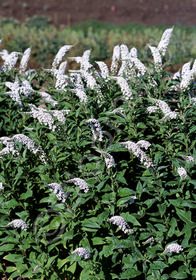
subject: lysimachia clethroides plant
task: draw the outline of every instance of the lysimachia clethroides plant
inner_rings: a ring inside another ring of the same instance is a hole
[[[196,234],[196,183],[195,179],[196,169],[195,163],[196,153],[196,122],[194,84],[196,73],[196,60],[185,63],[177,73],[170,73],[165,68],[166,55],[173,32],[173,27],[165,30],[157,46],[149,45],[151,64],[146,65],[136,48],[122,43],[114,47],[110,63],[91,59],[92,50],[87,50],[78,57],[69,55],[73,45],[63,45],[57,52],[50,69],[44,69],[39,71],[28,69],[28,62],[32,53],[29,47],[22,54],[16,51],[9,54],[5,49],[0,51],[3,62],[0,73],[0,108],[1,112],[0,167],[0,273],[4,279],[73,279],[77,280],[114,279],[196,279],[196,246],[195,242]],[[79,67],[75,70],[67,69],[68,61],[74,61]]]

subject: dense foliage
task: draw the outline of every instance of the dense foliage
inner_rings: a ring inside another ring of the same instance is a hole
[[[0,126],[1,130],[0,145],[0,254],[1,258],[0,271],[3,276],[10,279],[51,279],[108,279],[196,279],[196,246],[195,242],[196,214],[196,183],[195,176],[196,140],[196,100],[194,96],[194,80],[196,73],[196,61],[184,64],[181,70],[173,76],[164,69],[167,65],[165,61],[167,47],[173,29],[166,29],[158,45],[148,47],[149,62],[148,66],[142,63],[135,48],[130,49],[124,44],[114,46],[111,67],[100,61],[95,66],[91,64],[89,49],[82,56],[69,58],[72,46],[68,45],[61,47],[53,61],[51,69],[43,69],[41,72],[26,70],[31,51],[27,48],[24,53],[12,53],[2,50],[0,54],[3,61],[0,73]],[[68,58],[78,64],[78,70],[65,72]],[[66,54],[66,61],[61,61]]]

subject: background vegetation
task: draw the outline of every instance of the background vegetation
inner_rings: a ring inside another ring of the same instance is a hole
[[[162,33],[168,26],[155,26],[149,27],[139,24],[132,23],[127,25],[120,25],[120,26],[93,21],[86,22],[73,26],[67,28],[59,29],[49,25],[48,17],[42,16],[31,17],[26,23],[20,24],[11,19],[5,19],[0,22],[0,31],[1,39],[3,39],[1,48],[5,48],[9,51],[23,51],[28,47],[32,48],[30,67],[49,67],[56,53],[57,48],[65,44],[74,45],[70,53],[71,56],[81,55],[87,49],[92,49],[91,59],[93,63],[96,60],[102,60],[109,64],[111,57],[114,45],[121,44],[125,44],[130,48],[135,46],[138,50],[138,56],[142,58],[145,63],[150,63],[148,44],[157,44]],[[168,69],[173,72],[177,71],[182,65],[185,62],[196,56],[196,33],[194,27],[176,26],[175,30],[167,57],[167,62],[172,64]],[[68,60],[69,68],[75,68],[75,64]]]

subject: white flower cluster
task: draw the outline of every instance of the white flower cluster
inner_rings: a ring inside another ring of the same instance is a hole
[[[22,72],[26,72],[25,71],[27,67],[28,62],[31,54],[31,50],[32,49],[28,48],[24,51],[24,53],[21,60],[19,68],[20,68],[20,73]]]
[[[85,259],[89,259],[91,256],[91,255],[88,251],[88,250],[82,247],[80,247],[76,249],[70,254],[76,254],[81,257]]]
[[[43,163],[46,163],[44,150],[38,148],[37,149],[33,140],[27,136],[23,134],[17,134],[10,138],[8,137],[1,137],[0,139],[0,143],[2,143],[7,146],[0,152],[0,156],[3,155],[10,153],[14,154],[19,155],[17,145],[16,147],[15,143],[19,142],[23,144],[25,146],[31,151],[35,154],[38,152],[41,152],[40,159]]]
[[[196,97],[192,97],[191,99],[191,103],[194,105],[196,105]]]
[[[35,147],[35,144],[33,140],[27,136],[23,134],[17,134],[15,135],[11,138],[15,141],[13,142],[19,142],[23,144],[25,146],[31,151],[35,154],[39,151],[40,151],[39,149]]]
[[[144,245],[154,242],[154,237],[151,237],[149,238],[145,241],[143,243]]]
[[[79,188],[85,192],[85,193],[89,191],[89,187],[88,185],[85,181],[85,180],[78,178],[74,178],[67,181],[69,183],[73,183],[77,186],[79,186]]]
[[[58,70],[57,68],[48,69],[44,69],[48,72],[49,72],[57,78],[59,76],[64,75],[65,70],[67,65],[67,61],[63,61],[65,62],[60,63]]]
[[[7,227],[20,228],[21,228],[21,229],[26,231],[28,229],[28,225],[23,220],[19,219],[16,219],[7,224]]]
[[[173,30],[173,28],[169,28],[171,29],[166,29],[163,34],[159,43],[157,47],[149,46],[150,49],[153,56],[155,68],[158,72],[161,70],[162,64],[162,56],[164,56],[168,46],[170,38],[172,34]]]
[[[24,79],[22,80],[22,84],[19,89],[20,94],[22,94],[26,96],[27,97],[31,97],[31,96],[34,91],[29,81]]]
[[[96,80],[93,76],[92,73],[85,71],[80,72],[82,73],[82,76],[86,82],[87,85],[86,86],[93,90],[93,89],[97,89],[97,90],[99,89],[99,85],[98,85]]]
[[[46,186],[55,194],[58,199],[64,203],[66,200],[67,196],[63,189],[61,185],[57,183],[51,183]]]
[[[14,101],[20,105],[20,107],[23,107],[22,102],[20,97],[20,93],[19,89],[20,85],[19,86],[19,81],[16,79],[14,83],[9,82],[5,82],[5,85],[12,90],[5,93],[5,94],[9,95],[13,100]]]
[[[39,92],[39,93],[45,101],[46,102],[52,105],[52,106],[56,106],[58,103],[58,101],[53,100],[50,94],[49,94],[45,92]]]
[[[159,108],[156,106],[149,106],[146,110],[146,112],[150,114],[156,112]]]
[[[183,156],[183,158],[184,158],[186,162],[191,163],[189,162],[194,162],[195,160],[193,156]]]
[[[147,71],[147,69],[143,63],[138,59],[137,55],[137,51],[134,47],[134,51],[132,50],[131,50],[130,55],[130,59],[131,63],[133,63],[134,66],[137,70],[138,68],[138,76],[143,76]]]
[[[181,79],[180,87],[182,90],[186,90],[189,86],[191,82],[193,79],[195,72],[196,74],[195,69],[196,71],[195,66],[195,61],[191,70],[191,62],[187,62],[189,63],[185,63],[182,68],[181,75],[182,81]]]
[[[182,180],[185,179],[186,179],[187,175],[187,174],[186,170],[182,167],[179,167],[177,170],[177,172]]]
[[[0,190],[4,190],[3,184],[4,183],[0,182]]]
[[[133,229],[130,229],[129,225],[128,224],[124,219],[123,217],[119,216],[115,216],[111,217],[108,221],[115,225],[116,225],[125,233],[133,233]]]
[[[108,169],[114,167],[115,167],[115,162],[113,156],[108,153],[104,153],[103,155],[105,160],[106,166]]]
[[[118,64],[120,57],[120,47],[121,46],[117,45],[113,48],[113,52],[112,59],[111,67],[110,69],[112,74],[116,74],[118,68]]]
[[[68,50],[73,46],[71,45],[65,45],[61,47],[56,55],[52,64],[52,69],[48,70],[55,75],[56,79],[55,87],[57,90],[61,90],[65,91],[68,84],[68,76],[66,75],[64,75],[65,67],[66,69],[67,62],[62,62],[61,65],[60,63],[63,57]],[[56,68],[59,66],[59,69]],[[58,65],[60,64],[60,66]]]
[[[176,119],[176,118],[178,114],[179,113],[177,113],[173,111],[171,111],[171,110],[167,103],[166,102],[159,99],[156,99],[152,98],[152,101],[159,107],[153,106],[152,106],[148,108],[151,108],[149,109],[151,110],[147,109],[148,112],[153,112],[154,109],[154,111],[158,109],[159,109],[163,112],[164,116],[162,119],[163,120],[172,119]],[[152,107],[153,107],[153,111],[152,108]]]
[[[146,151],[151,145],[151,143],[145,140],[141,140],[137,142],[137,144],[140,148],[144,148]]]
[[[136,157],[140,158],[140,162],[144,164],[147,168],[152,167],[154,167],[154,165],[152,161],[146,154],[146,153],[141,150],[139,145],[138,144],[131,141],[127,141],[126,142],[122,142],[118,143],[121,144],[127,148],[127,149],[132,151],[132,152]],[[150,143],[146,141],[145,142],[146,142],[145,146],[146,148],[149,147]],[[144,146],[144,145],[144,141],[142,145]]]
[[[121,61],[121,66],[118,73],[118,76],[122,77],[124,76],[128,77],[129,70],[131,62],[130,63],[129,54],[129,50],[127,46],[123,44],[121,45],[120,46],[120,50],[121,58],[120,56],[122,63]]]
[[[19,52],[15,52],[15,51],[10,53],[10,54],[6,51],[8,50],[2,50],[0,53],[1,56],[4,61],[4,63],[1,69],[4,71],[8,71],[12,70],[15,66],[18,59],[19,54],[22,54]]]
[[[97,61],[96,63],[97,63],[101,71],[101,77],[105,79],[105,81],[107,81],[109,76],[109,70],[106,64],[107,63],[105,63],[101,61]]]
[[[78,96],[81,102],[87,103],[88,101],[87,95],[86,94],[85,89],[81,76],[79,74],[75,74],[71,76],[73,85],[74,85],[74,89],[73,90],[76,94],[76,96]]]
[[[65,114],[66,115],[71,111],[67,109],[68,110],[47,110],[47,112],[49,112],[53,117],[57,118],[58,121],[63,123],[64,124],[66,120],[65,118]]]
[[[29,106],[31,110],[31,112],[25,112],[25,114],[29,114],[32,115],[33,118],[38,119],[38,121],[42,124],[49,126],[49,127],[52,131],[56,131],[55,130],[57,126],[55,125],[54,124],[54,119],[53,117],[57,118],[59,122],[65,123],[65,119],[64,115],[69,113],[69,110],[47,110],[43,108],[38,108],[34,105],[33,104],[29,104]]]
[[[18,152],[12,139],[13,138],[5,137],[1,137],[0,139],[0,143],[3,143],[6,147],[1,150],[0,153],[0,159],[1,157],[1,156],[11,153],[14,155],[16,155],[14,154],[18,155]]]
[[[166,249],[164,250],[163,254],[172,253],[172,252],[179,253],[180,251],[184,251],[183,250],[182,246],[176,243],[172,243],[172,244],[167,245]]]
[[[85,91],[80,89],[81,88],[77,88],[75,89],[76,95],[77,96],[78,96],[81,102],[87,103],[88,101],[87,95],[86,95]]]
[[[180,86],[179,84],[180,89],[185,90],[188,88],[189,88],[190,84],[194,77],[196,73],[196,59],[193,64],[192,69],[191,66],[191,62],[189,62],[185,63],[182,67],[181,74],[179,71],[174,74],[173,76],[173,80],[177,80],[181,78]],[[179,88],[174,86],[174,90],[179,90],[177,89]]]
[[[8,87],[11,91],[6,92],[5,94],[9,95],[14,101],[20,105],[20,107],[23,107],[20,95],[24,95],[28,97],[31,97],[33,91],[34,91],[30,84],[28,80],[23,79],[21,85],[18,79],[17,79],[13,82],[15,83],[9,82],[5,82],[6,87]]]
[[[161,39],[158,45],[158,47],[157,47],[161,55],[164,56],[168,46],[170,39],[171,36],[173,31],[173,28],[168,28],[170,29],[166,29],[162,35]]]
[[[172,78],[174,80],[179,80],[179,79],[181,75],[179,71],[175,73],[174,74]]]
[[[52,64],[52,68],[54,69],[57,68],[57,67],[61,61],[66,52],[73,46],[71,45],[65,45],[61,47],[56,55]]]
[[[98,135],[98,140],[101,141],[103,140],[103,133],[101,129],[101,126],[99,121],[93,118],[89,119],[85,122],[88,123],[90,125],[91,131],[93,135],[94,140],[97,140],[97,133]]]
[[[130,89],[129,85],[125,78],[121,77],[117,77],[116,80],[117,78],[117,82],[119,85],[123,94],[127,100],[131,99],[133,98],[132,93]]]
[[[149,47],[152,53],[154,61],[155,69],[158,71],[160,71],[162,66],[162,58],[160,53],[158,49],[158,48],[150,46]]]
[[[46,164],[45,154],[43,150],[39,148],[36,148],[35,144],[33,140],[27,136],[23,134],[17,134],[12,137],[12,138],[14,142],[19,142],[23,144],[25,146],[31,151],[35,154],[38,152],[41,152],[41,155],[39,156],[41,161],[45,164]]]
[[[91,52],[91,50],[86,50],[81,57],[77,56],[79,57],[70,57],[68,58],[80,64],[80,71],[84,71],[86,72],[90,67],[91,69],[92,65],[89,61]]]
[[[66,91],[66,86],[68,86],[68,77],[67,75],[57,74],[56,76],[56,80],[55,87],[57,90]]]

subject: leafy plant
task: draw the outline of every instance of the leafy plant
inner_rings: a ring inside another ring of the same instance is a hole
[[[186,63],[174,77],[166,69],[166,50],[173,30],[170,28],[165,31],[159,43],[149,47],[148,57],[149,65],[140,60],[140,53],[134,48],[129,49],[124,43],[114,47],[110,67],[102,62],[92,63],[89,49],[80,56],[70,56],[72,45],[62,46],[57,53],[50,69],[43,69],[39,72],[24,68],[29,58],[22,52],[14,65],[9,52],[2,52],[3,63],[0,73],[0,110],[1,114],[0,161],[1,166],[0,177],[0,223],[1,227],[0,236],[1,274],[8,279],[66,279],[196,279],[195,263],[196,259],[195,230],[196,226],[195,205],[196,194],[195,190],[196,182],[194,178],[196,153],[195,146],[195,131],[196,120],[194,91],[195,63]],[[63,60],[64,55],[76,63],[77,69],[73,71],[65,71],[68,62]]]

